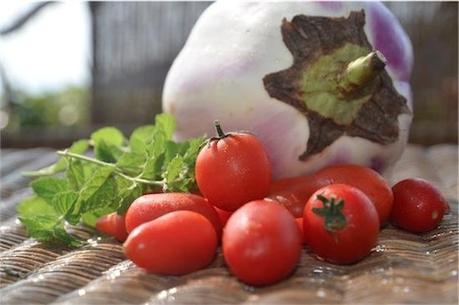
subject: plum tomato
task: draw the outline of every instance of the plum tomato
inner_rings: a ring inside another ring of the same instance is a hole
[[[307,203],[304,211],[303,224],[303,229],[305,240],[315,254],[321,258],[332,263],[339,264],[349,264],[357,262],[369,254],[372,248],[376,245],[379,229],[379,219],[375,208],[368,197],[363,192],[356,188],[345,184],[333,184],[324,187],[316,191],[312,196]]]
[[[96,223],[96,229],[100,232],[111,236],[121,242],[125,241],[128,235],[125,224],[125,215],[120,215],[115,212],[108,214],[103,216],[98,219]]]
[[[441,221],[445,213],[449,208],[446,200],[436,188],[426,180],[410,178],[399,182],[393,187],[394,199],[394,203],[391,216],[391,220],[393,224],[409,232],[418,233],[426,232],[436,228]]]
[[[164,215],[153,220],[142,224],[134,229],[130,234],[124,244],[124,251],[127,257],[133,261],[136,265],[145,269],[150,272],[168,275],[180,275],[196,271],[205,267],[212,261],[215,255],[218,242],[216,233],[214,227],[207,218],[195,212],[189,211],[176,211]]]
[[[271,181],[271,166],[269,162],[267,154],[262,144],[254,135],[246,133],[229,133],[225,134],[222,130],[218,122],[216,122],[217,137],[209,139],[208,145],[204,146],[198,155],[195,168],[197,185],[203,196],[207,198],[211,204],[225,211],[234,211],[246,203],[250,201],[263,198],[268,194]]]
[[[134,201],[129,208],[126,214],[126,228],[129,233],[135,228],[143,223],[150,221],[167,213],[180,210],[187,210],[199,213],[206,217],[214,226],[219,237],[221,234],[222,226],[218,215],[214,208],[210,205],[206,199],[200,196],[188,193],[162,193],[158,194],[149,194],[141,196]]]
[[[271,185],[269,194],[266,198],[278,203],[287,208],[295,218],[303,217],[304,206],[310,197],[319,187],[313,177],[309,176],[299,176],[297,177],[287,178],[273,181]]]
[[[251,285],[258,286],[272,284],[281,280],[289,275],[294,269],[300,258],[302,246],[301,234],[295,219],[283,206],[263,200],[256,200],[246,204],[236,211],[229,219],[224,229],[222,247],[225,260],[233,274],[242,281]]]
[[[385,224],[389,218],[391,212],[393,201],[393,195],[390,186],[381,175],[369,168],[357,165],[347,164],[345,165],[336,165],[324,168],[313,175],[316,179],[316,183],[321,187],[332,184],[347,184],[356,187],[365,193],[374,205],[378,214],[381,225]]]

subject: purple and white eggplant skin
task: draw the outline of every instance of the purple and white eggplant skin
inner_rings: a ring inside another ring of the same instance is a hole
[[[398,93],[406,98],[408,106],[412,111],[412,100],[409,80],[413,62],[412,48],[409,39],[397,20],[383,4],[374,2],[255,2],[217,1],[203,13],[193,29],[184,47],[174,62],[167,76],[163,93],[163,110],[176,116],[177,124],[176,139],[180,139],[213,134],[212,120],[219,119],[227,130],[250,130],[264,143],[273,166],[273,173],[276,178],[308,174],[328,165],[338,163],[353,163],[371,167],[386,174],[399,158],[406,144],[412,117],[408,112],[398,115],[399,135],[397,141],[386,145],[382,145],[363,138],[344,135],[320,152],[303,161],[298,158],[305,151],[310,132],[307,118],[295,108],[269,96],[263,84],[263,77],[270,73],[286,69],[292,65],[293,58],[282,39],[280,27],[283,18],[290,20],[297,15],[336,17],[347,17],[351,11],[365,10],[366,21],[364,30],[371,45],[386,57],[386,69]]]

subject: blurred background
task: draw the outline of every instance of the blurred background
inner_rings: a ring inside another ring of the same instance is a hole
[[[101,126],[110,125],[117,126],[128,133],[135,127],[152,121],[155,114],[161,111],[161,90],[168,69],[183,45],[194,23],[210,2],[67,2],[63,3],[8,1],[0,3],[0,119],[1,147],[31,147],[36,146],[65,147],[76,139],[87,137],[92,130]],[[415,112],[410,141],[417,144],[458,143],[458,2],[391,2],[386,4],[399,19],[412,40],[415,56],[415,65],[412,78]]]

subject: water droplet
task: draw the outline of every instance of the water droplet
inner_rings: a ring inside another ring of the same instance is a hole
[[[86,290],[84,289],[79,289],[78,292],[79,297],[80,296],[84,296],[86,294]]]
[[[166,292],[168,291],[164,290],[162,291],[157,295],[157,299],[162,300],[166,298],[167,298],[168,293]]]

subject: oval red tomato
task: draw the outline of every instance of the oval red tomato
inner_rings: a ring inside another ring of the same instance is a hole
[[[96,229],[100,232],[114,237],[121,242],[125,241],[128,235],[125,224],[125,215],[120,215],[115,212],[110,214],[102,216],[98,219],[96,223]]]
[[[393,188],[394,198],[394,204],[391,216],[392,223],[405,230],[415,233],[420,233],[429,231],[437,227],[441,221],[445,213],[448,209],[448,204],[446,200],[436,188],[427,181],[422,179],[407,179],[397,183]]]
[[[288,276],[294,269],[300,257],[302,244],[301,234],[295,219],[284,207],[264,200],[258,200],[246,204],[235,212],[227,222],[223,235],[223,255],[232,273],[243,282],[253,285],[266,285],[274,283]]]
[[[124,244],[124,250],[127,257],[140,267],[144,268],[150,272],[168,275],[180,275],[196,271],[208,265],[214,258],[217,246],[217,236],[214,228],[207,218],[195,212],[187,211],[176,211],[164,215],[153,220],[142,224],[133,230]]]
[[[221,225],[218,214],[205,198],[197,195],[186,193],[163,193],[159,194],[149,194],[141,196],[134,201],[129,208],[126,214],[126,228],[129,233],[141,224],[152,220],[170,212],[181,210],[187,210],[197,212],[204,216],[213,224],[218,235],[221,236],[222,225]]]
[[[330,262],[338,264],[348,264],[356,262],[367,256],[376,244],[379,230],[379,220],[378,215],[374,206],[369,199],[363,192],[356,188],[348,185],[340,184],[334,184],[322,188],[312,195],[305,207],[303,221],[304,234],[306,242],[318,256]]]
[[[369,168],[356,165],[348,164],[346,165],[337,165],[324,168],[313,175],[316,179],[316,183],[321,187],[332,184],[347,184],[356,187],[365,193],[374,205],[377,211],[381,226],[389,219],[393,202],[393,196],[391,188],[384,178],[375,171]]]
[[[234,211],[244,204],[252,200],[264,198],[268,193],[271,181],[271,167],[265,150],[261,142],[253,135],[245,133],[232,133],[224,134],[218,124],[218,138],[211,139],[208,145],[204,146],[198,155],[195,168],[197,185],[202,194],[215,206],[226,211]]]
[[[303,215],[304,207],[307,201],[310,197],[319,187],[313,177],[309,176],[301,176],[297,177],[287,178],[272,182],[269,194],[266,198],[279,203],[289,210],[295,218],[302,217]]]

